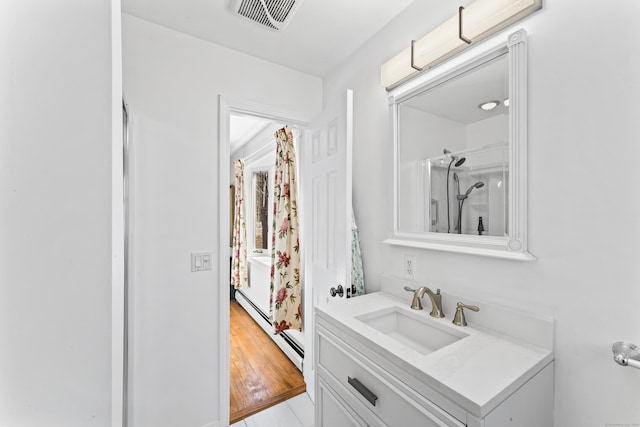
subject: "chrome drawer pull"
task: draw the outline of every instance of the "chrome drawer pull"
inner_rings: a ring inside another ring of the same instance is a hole
[[[364,386],[360,381],[355,378],[348,377],[348,383],[353,387],[368,401],[374,406],[377,399],[377,396]]]

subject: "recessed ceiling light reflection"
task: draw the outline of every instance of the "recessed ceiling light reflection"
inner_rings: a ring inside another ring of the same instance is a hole
[[[488,101],[483,103],[478,106],[479,108],[485,111],[489,111],[494,109],[495,108],[500,104],[500,102],[496,100],[491,100],[493,101]]]

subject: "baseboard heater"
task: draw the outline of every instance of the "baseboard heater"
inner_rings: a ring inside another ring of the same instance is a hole
[[[284,340],[300,357],[304,359],[304,349],[288,335],[285,330],[279,334]],[[236,289],[236,293],[241,294],[243,298],[258,314],[266,323],[267,325],[271,326],[270,321],[268,316],[247,297],[240,289]]]

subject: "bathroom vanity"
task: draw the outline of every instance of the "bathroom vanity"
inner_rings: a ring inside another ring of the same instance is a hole
[[[452,325],[453,306],[459,298],[444,294],[446,318],[430,318],[428,300],[423,311],[410,309],[411,294],[402,299],[381,291],[343,302],[316,307],[315,358],[316,374],[316,426],[402,426],[539,427],[553,425],[553,320],[534,317],[480,303],[480,312],[466,315],[470,326],[464,327]]]

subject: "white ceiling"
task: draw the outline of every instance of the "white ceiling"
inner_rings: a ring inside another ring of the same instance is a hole
[[[278,126],[279,125],[270,120],[254,116],[231,114],[230,117],[230,152],[234,153],[244,145],[249,142],[259,134],[270,127]]]
[[[372,36],[415,0],[304,0],[288,27],[282,32],[273,31],[232,13],[228,8],[228,0],[122,0],[123,12],[174,30],[310,74],[322,77],[346,59]]]
[[[507,55],[503,55],[454,79],[450,80],[407,101],[404,105],[450,120],[465,124],[474,123],[496,115],[508,113],[508,109],[503,104],[504,99],[508,98],[508,70]],[[481,110],[478,106],[482,103],[493,100],[500,101],[500,106],[490,111]]]

